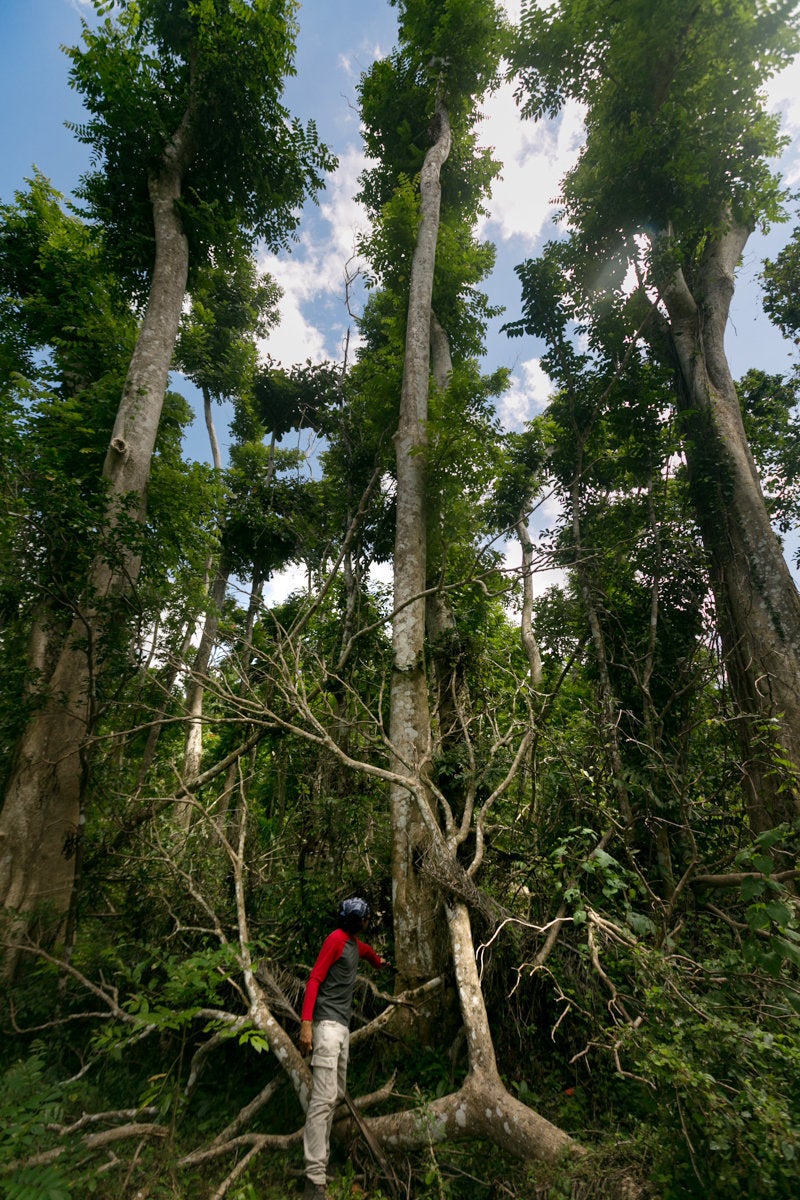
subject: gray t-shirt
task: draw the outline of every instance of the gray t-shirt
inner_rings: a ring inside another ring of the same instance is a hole
[[[333,1020],[349,1027],[353,1002],[354,986],[358,968],[359,954],[356,938],[349,936],[345,944],[340,956],[331,966],[325,979],[320,986],[314,1011],[314,1020]]]
[[[353,1001],[354,986],[360,958],[365,958],[375,967],[382,967],[382,959],[366,944],[341,929],[336,929],[326,938],[309,979],[302,1011],[302,1020],[332,1020],[349,1027]]]

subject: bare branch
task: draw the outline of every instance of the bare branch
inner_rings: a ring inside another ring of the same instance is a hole
[[[530,728],[521,740],[513,761],[505,777],[483,804],[477,817],[476,826],[476,850],[472,861],[467,868],[468,877],[474,877],[482,862],[485,845],[485,823],[486,817],[491,807],[498,798],[505,792],[517,775],[521,764],[530,746],[534,732]]]
[[[388,1007],[380,1014],[366,1025],[355,1031],[351,1034],[350,1042],[351,1046],[367,1039],[387,1026],[392,1018],[397,1007],[404,1006],[414,1006],[415,1002],[443,986],[444,981],[442,977],[435,977],[419,987],[391,996],[381,994],[381,998],[386,1000]]]
[[[221,1146],[239,1133],[239,1130],[246,1126],[259,1111],[270,1101],[280,1088],[285,1080],[280,1076],[272,1080],[259,1092],[255,1098],[242,1108],[230,1124],[216,1136],[210,1146],[214,1147]]]
[[[290,1134],[266,1134],[250,1133],[237,1136],[222,1144],[214,1144],[204,1149],[192,1152],[179,1160],[177,1164],[180,1167],[194,1166],[230,1154],[243,1147],[250,1146],[254,1154],[267,1147],[285,1151],[302,1142],[303,1132],[302,1128]],[[224,1190],[214,1195],[225,1195]]]
[[[143,1116],[153,1116],[157,1113],[157,1109],[154,1105],[149,1107],[120,1110],[115,1110],[97,1113],[84,1113],[78,1120],[67,1126],[63,1126],[55,1124],[47,1126],[50,1130],[64,1136],[74,1133],[89,1125],[108,1121],[121,1120],[132,1121]]]
[[[111,1016],[130,1025],[140,1026],[141,1022],[139,1018],[128,1013],[119,1005],[117,989],[112,988],[107,991],[96,985],[71,964],[50,954],[39,946],[17,942],[3,941],[1,944],[8,949],[37,956],[54,965],[77,980],[86,990],[100,999],[107,1007]],[[153,1030],[154,1026],[148,1026],[147,1031]]]
[[[140,1123],[134,1123],[95,1133],[84,1135],[79,1141],[88,1150],[99,1149],[116,1142],[134,1137],[149,1137],[166,1138],[169,1133],[169,1128],[163,1125]],[[0,1170],[5,1174],[26,1168],[44,1165],[55,1161],[65,1153],[68,1148],[65,1144],[23,1159],[4,1164]]]

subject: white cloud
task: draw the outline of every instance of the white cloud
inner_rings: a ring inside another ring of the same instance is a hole
[[[306,210],[302,239],[292,254],[260,255],[259,266],[271,273],[283,289],[280,324],[260,343],[261,352],[286,365],[311,359],[314,363],[340,355],[348,323],[345,301],[345,269],[354,270],[357,265],[354,261],[356,237],[368,225],[366,214],[353,198],[358,186],[358,176],[368,163],[361,149],[350,146],[341,155],[338,169],[328,180],[327,189],[319,208],[319,219],[313,220],[313,210]],[[324,328],[316,323],[308,311],[310,305],[328,301],[341,307],[341,319],[324,314]]]
[[[273,574],[265,585],[263,603],[265,608],[271,608],[282,603],[293,593],[305,589],[308,581],[307,572],[304,566],[290,565]]]
[[[503,164],[501,176],[495,183],[489,206],[489,219],[483,222],[482,234],[490,224],[492,234],[503,239],[519,236],[532,246],[557,208],[561,180],[576,160],[584,140],[583,108],[570,101],[556,120],[551,122],[522,120],[513,95],[515,84],[506,82],[485,104],[481,140],[494,148],[495,155]]]
[[[765,89],[769,107],[780,112],[783,132],[791,137],[792,141],[780,162],[780,166],[788,185],[793,187],[800,179],[800,56],[798,56],[787,67],[768,83]]]
[[[349,146],[340,159],[339,166],[330,182],[324,199],[320,206],[320,211],[333,229],[335,244],[333,248],[340,261],[339,276],[341,280],[341,265],[354,254],[356,237],[368,229],[369,224],[365,209],[353,198],[359,186],[359,177],[370,163],[360,148]]]
[[[512,375],[510,388],[503,396],[498,407],[498,415],[503,426],[508,429],[518,429],[544,409],[553,391],[553,383],[543,370],[539,358],[533,358],[520,364],[519,372]]]
[[[313,363],[323,361],[326,357],[326,334],[305,316],[302,309],[303,302],[313,295],[314,263],[308,260],[302,261],[269,256],[258,263],[262,270],[268,270],[280,285],[284,292],[280,305],[280,322],[258,345],[263,356],[268,356],[287,366],[310,359]]]
[[[518,24],[521,16],[522,0],[500,0],[499,6],[505,10],[508,18]],[[554,0],[536,0],[536,7],[543,10],[552,7]]]
[[[770,108],[780,108],[783,114],[784,125],[788,132],[800,130],[800,56],[798,56],[782,71],[766,84],[766,92]]]

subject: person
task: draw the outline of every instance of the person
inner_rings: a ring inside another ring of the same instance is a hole
[[[311,1061],[313,1084],[304,1127],[304,1149],[306,1182],[303,1200],[324,1200],[333,1113],[338,1102],[344,1097],[349,1050],[349,1027],[352,1010],[354,989],[359,960],[363,958],[376,968],[386,968],[390,964],[356,936],[366,928],[370,914],[369,904],[362,898],[354,895],[339,905],[337,927],[325,940],[309,977],[302,1006],[299,1046],[303,1054],[313,1053]]]

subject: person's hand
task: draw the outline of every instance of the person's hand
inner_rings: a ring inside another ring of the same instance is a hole
[[[385,958],[381,958],[380,969],[383,970],[391,969],[392,965],[390,961]]]
[[[305,1056],[311,1054],[313,1043],[312,1021],[302,1021],[298,1040],[301,1053]]]

